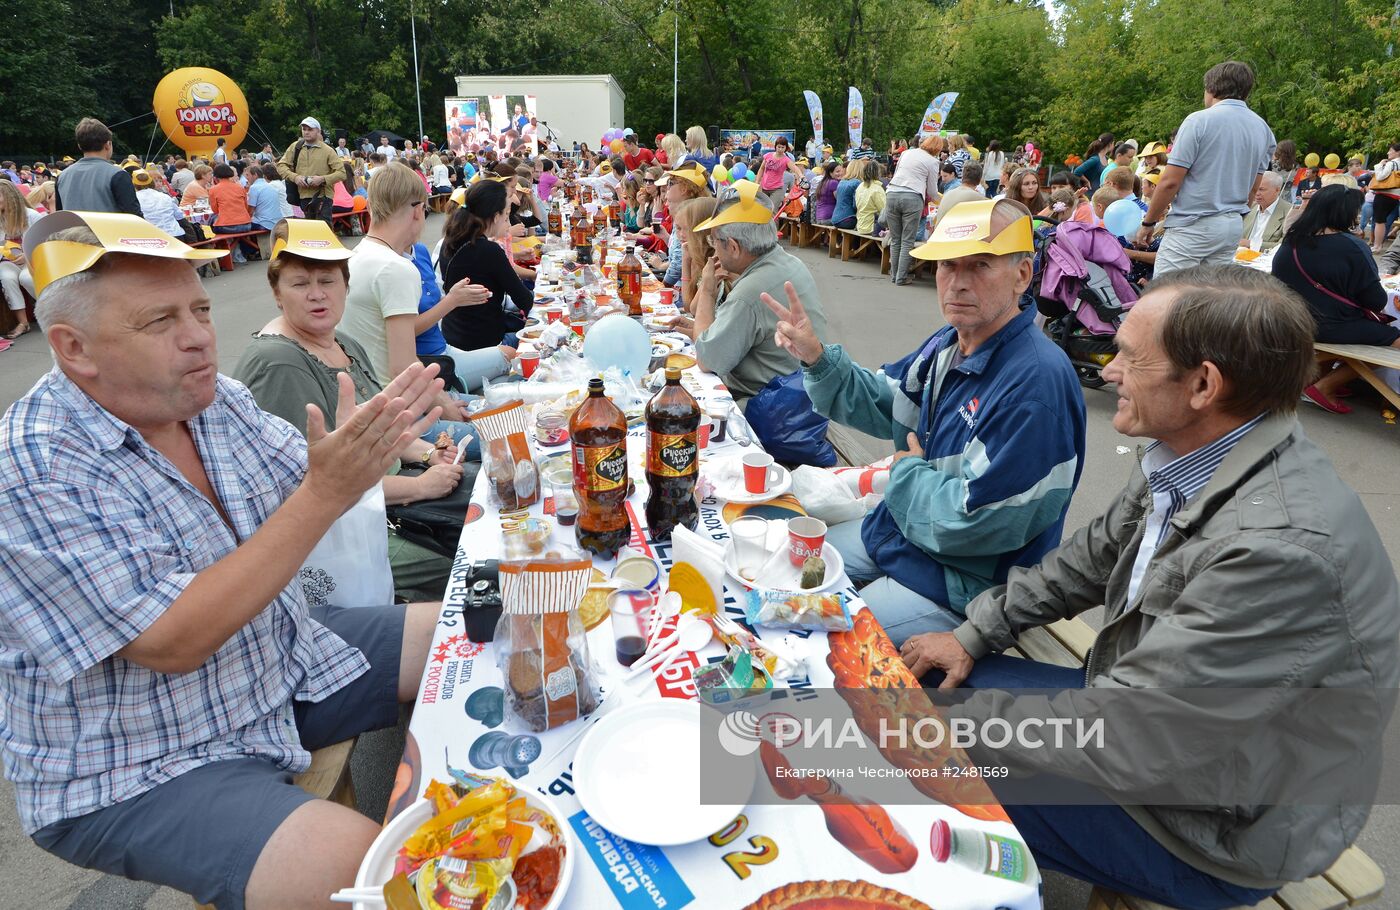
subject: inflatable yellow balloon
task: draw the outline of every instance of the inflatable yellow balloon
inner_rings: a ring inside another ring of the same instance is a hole
[[[153,99],[153,107],[161,127],[172,143],[191,155],[212,155],[220,138],[225,139],[230,156],[246,136],[249,118],[245,96],[236,84],[223,73],[205,67],[189,67],[174,71],[165,76],[156,87]]]
[[[1324,159],[1325,166],[1330,169],[1335,169],[1339,167],[1341,163],[1340,157],[1335,153],[1328,153]]]
[[[1305,157],[1304,162],[1307,167],[1315,167],[1319,166],[1320,158],[1318,154],[1314,152],[1310,152]]]

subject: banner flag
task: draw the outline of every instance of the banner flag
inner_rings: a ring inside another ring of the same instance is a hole
[[[919,131],[920,139],[943,130],[950,112],[960,93],[956,92],[944,92],[933,99],[925,113]]]
[[[806,101],[811,119],[815,142],[818,147],[823,146],[823,116],[820,98],[815,92],[807,90],[803,93]]]
[[[863,116],[863,100],[860,92],[856,87],[850,86],[848,90],[848,101],[847,105],[848,127],[851,148],[859,148],[862,140]]]

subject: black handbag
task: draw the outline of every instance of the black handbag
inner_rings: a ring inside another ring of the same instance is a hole
[[[448,495],[435,499],[397,505],[386,505],[386,512],[390,525],[400,537],[449,558],[455,558],[459,541],[471,501],[471,495],[480,464],[476,462],[462,462],[464,473],[457,487]],[[398,476],[419,476],[429,468],[426,464],[404,464]]]
[[[300,205],[300,188],[296,182],[295,178],[285,178],[284,182],[289,203],[296,205]],[[298,141],[295,146],[290,169],[295,173],[300,154],[305,145],[304,141]]]

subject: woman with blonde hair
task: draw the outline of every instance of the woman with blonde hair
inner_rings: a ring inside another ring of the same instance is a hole
[[[349,259],[349,276],[344,316],[338,328],[361,345],[368,356],[372,374],[384,385],[417,361],[415,328],[422,289],[420,274],[411,259],[414,244],[419,240],[426,220],[427,190],[420,175],[405,164],[394,162],[378,170],[369,185],[368,206],[372,225]],[[465,420],[465,408],[443,391],[436,402],[442,406],[444,420]]]
[[[667,166],[673,167],[678,165],[686,154],[686,147],[684,142],[677,134],[667,134],[660,140],[658,147],[661,154],[656,157]]]
[[[664,198],[674,223],[674,214],[677,208],[688,199],[704,198],[711,196],[705,172],[691,161],[681,167],[664,174],[658,181],[658,185],[664,187]],[[681,239],[673,229],[668,240],[668,256],[664,259],[658,256],[648,257],[647,262],[656,271],[664,270],[663,283],[669,287],[676,287],[680,282],[683,262]]]
[[[47,180],[34,186],[26,198],[30,207],[42,214],[46,214],[51,211],[56,210],[55,195],[56,183],[51,180]]]
[[[696,163],[703,167],[707,172],[714,167],[718,159],[709,149],[707,135],[701,126],[696,125],[687,129],[685,137],[686,152],[683,161],[687,163]]]
[[[959,133],[948,137],[948,145],[949,155],[947,162],[952,167],[957,178],[961,181],[963,165],[972,159],[971,154],[968,150],[965,138]]]
[[[23,254],[18,245],[25,231],[43,216],[30,207],[26,199],[12,182],[0,178],[0,227],[3,231],[3,254],[0,258],[0,288],[9,310],[16,314],[19,323],[4,338],[12,340],[31,330],[26,314],[24,292],[36,296],[33,282]]]
[[[424,170],[429,176],[433,194],[440,195],[450,194],[452,190],[450,172],[447,166],[437,154],[431,154],[425,161]]]
[[[209,188],[213,183],[213,169],[205,164],[200,164],[194,168],[194,179],[186,186],[180,201],[182,205],[194,205],[198,199],[209,200]]]
[[[712,197],[700,197],[682,202],[676,209],[674,216],[675,234],[680,236],[683,250],[681,286],[682,298],[689,313],[697,290],[701,274],[712,252],[708,232],[693,232],[695,226],[713,215],[718,201]]]

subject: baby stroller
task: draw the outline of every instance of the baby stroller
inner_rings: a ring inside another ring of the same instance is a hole
[[[1029,291],[1039,312],[1045,317],[1044,332],[1065,351],[1085,388],[1099,388],[1106,384],[1101,372],[1117,353],[1115,337],[1120,323],[1139,295],[1128,279],[1131,264],[1118,241],[1104,228],[1078,222],[1066,222],[1037,230],[1034,275]]]

